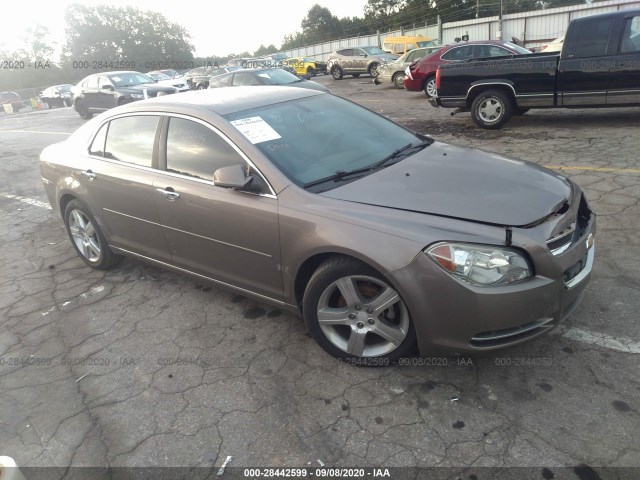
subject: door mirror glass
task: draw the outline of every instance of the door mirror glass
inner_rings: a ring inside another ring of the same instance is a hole
[[[253,180],[253,176],[246,176],[244,167],[240,165],[232,165],[230,166],[222,167],[216,170],[214,174],[214,184],[221,187],[235,189],[240,189],[249,187]]]

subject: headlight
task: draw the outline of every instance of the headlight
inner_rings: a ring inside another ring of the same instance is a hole
[[[131,95],[132,98],[137,99],[143,99],[144,97],[144,95],[143,94],[133,93]]]
[[[440,243],[428,248],[425,252],[443,269],[454,276],[478,285],[504,285],[527,278],[532,275],[528,262],[522,255],[515,251],[495,246],[451,243]]]

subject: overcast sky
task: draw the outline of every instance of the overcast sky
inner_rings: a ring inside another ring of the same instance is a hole
[[[190,33],[196,56],[224,55],[246,51],[253,52],[261,45],[273,44],[279,48],[285,35],[300,30],[300,22],[315,2],[327,8],[339,18],[347,16],[362,16],[366,0],[255,0],[209,1],[205,3],[174,0],[86,0],[79,2],[87,5],[108,4],[116,6],[131,6],[144,10],[157,10],[171,21],[181,24]],[[12,51],[22,46],[20,38],[28,24],[41,23],[49,28],[55,42],[64,44],[64,8],[73,1],[34,2],[18,0],[12,1],[4,8],[5,15],[12,20],[3,22],[0,32],[0,45]]]

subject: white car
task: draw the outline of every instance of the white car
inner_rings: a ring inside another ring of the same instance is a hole
[[[169,86],[177,88],[177,91],[180,92],[189,91],[190,89],[184,78],[185,77],[175,78],[171,78],[163,73],[155,72],[150,72],[146,74],[153,79],[158,85],[165,86]]]
[[[563,44],[564,40],[564,36],[562,36],[557,38],[548,44],[542,46],[540,52],[552,53],[553,52],[560,52],[562,49]]]

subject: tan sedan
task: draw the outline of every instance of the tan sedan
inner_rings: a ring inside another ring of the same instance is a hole
[[[113,109],[86,123],[66,141],[46,148],[41,155],[41,174],[52,208],[62,218],[73,246],[85,264],[98,269],[112,268],[125,255],[195,276],[289,310],[302,313],[313,336],[328,353],[349,363],[382,366],[414,353],[416,345],[424,355],[439,349],[476,352],[512,345],[537,337],[560,323],[578,305],[593,266],[595,219],[580,188],[564,177],[535,165],[435,142],[351,102],[329,94],[301,88],[264,86],[198,91],[141,101]]]

